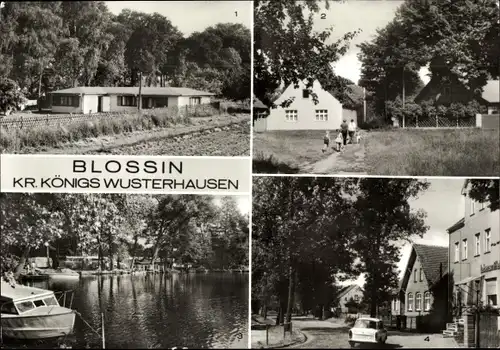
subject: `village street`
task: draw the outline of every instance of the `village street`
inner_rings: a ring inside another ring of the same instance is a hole
[[[350,348],[348,341],[348,333],[349,327],[344,323],[343,319],[332,318],[324,321],[320,321],[311,317],[297,317],[292,320],[294,329],[300,329],[305,335],[307,339],[304,343],[296,344],[289,348]],[[454,339],[450,338],[443,338],[441,334],[428,334],[403,332],[390,330],[388,339],[386,345],[368,344],[361,346],[356,344],[356,348],[384,348],[388,349],[401,348],[456,348],[458,347]]]

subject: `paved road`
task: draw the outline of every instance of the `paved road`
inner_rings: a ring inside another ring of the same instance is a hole
[[[348,341],[348,327],[339,320],[332,319],[327,321],[323,321],[299,319],[293,321],[294,327],[298,327],[307,337],[307,342],[290,347],[292,348],[350,348]],[[415,334],[390,331],[386,345],[370,344],[357,345],[356,348],[382,348],[386,349],[405,348],[456,348],[457,344],[453,339],[445,338],[438,334]]]

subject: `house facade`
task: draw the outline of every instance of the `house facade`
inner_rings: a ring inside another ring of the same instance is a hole
[[[447,106],[453,103],[467,103],[475,99],[483,106],[489,115],[495,114],[499,114],[500,106],[500,80],[489,80],[483,88],[481,95],[477,97],[456,79],[451,79],[444,81],[434,76],[429,82],[419,93],[415,98],[415,102],[418,103],[429,100],[433,101],[438,105],[443,105]]]
[[[363,290],[360,286],[356,284],[352,284],[344,287],[340,290],[338,297],[338,307],[342,313],[349,313],[349,308],[347,305],[351,300],[357,303],[361,303],[363,296]]]
[[[413,244],[409,259],[407,263],[404,275],[400,282],[400,288],[398,296],[392,302],[392,314],[399,316],[406,316],[406,323],[405,328],[418,328],[422,318],[417,319],[417,317],[431,315],[425,321],[425,326],[430,329],[439,329],[447,322],[447,281],[448,247],[418,244]]]
[[[332,94],[322,88],[320,83],[316,80],[313,84],[312,91],[317,94],[318,104],[315,104],[307,89],[305,83],[301,82],[296,89],[292,84],[285,89],[279,98],[275,102],[276,108],[272,108],[265,122],[265,131],[282,130],[335,130],[339,128],[343,118],[342,105]],[[294,101],[286,107],[281,106],[282,103],[291,99]]]
[[[500,280],[500,256],[499,211],[492,212],[488,203],[478,203],[469,196],[470,185],[466,180],[461,193],[465,198],[464,217],[448,229],[449,238],[450,272],[453,282],[453,299],[456,313],[460,315],[469,307],[478,303],[499,308]]]
[[[81,113],[85,114],[101,112],[107,112],[130,111],[137,110],[138,106],[139,92],[139,87],[78,87],[55,91],[51,93],[51,109],[53,113]],[[190,88],[168,87],[143,87],[141,91],[142,104],[142,108],[145,109],[176,106],[180,107],[192,105],[206,104],[210,103],[213,93],[195,90]]]

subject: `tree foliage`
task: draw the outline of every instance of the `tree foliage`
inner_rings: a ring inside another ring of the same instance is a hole
[[[422,86],[418,73],[421,67],[428,65],[432,76],[439,80],[456,80],[463,84],[474,94],[479,94],[489,77],[499,77],[499,54],[498,38],[500,34],[500,25],[498,19],[498,5],[496,0],[476,1],[459,0],[433,1],[413,1],[407,0],[398,9],[393,20],[385,27],[377,31],[374,41],[361,43],[359,57],[362,63],[361,85],[374,94],[378,113],[384,112],[384,101],[391,100],[402,95],[404,85],[408,98],[416,94]]]
[[[473,199],[481,203],[488,202],[490,207],[491,211],[495,211],[500,208],[500,204],[499,197],[500,193],[499,180],[493,179],[469,179],[467,181],[470,186],[469,196]]]
[[[29,98],[37,98],[46,93],[54,90],[79,86],[137,86],[139,82],[139,71],[143,77],[143,84],[149,86],[182,86],[207,90],[231,99],[245,99],[250,97],[250,30],[241,24],[221,23],[185,37],[167,17],[156,13],[150,14],[124,9],[119,15],[113,15],[103,1],[34,2],[7,2],[1,12],[0,31],[0,75],[16,81]]]
[[[267,105],[271,105],[273,101],[268,100],[268,96],[283,84],[286,88],[290,83],[297,87],[300,81],[307,81],[307,88],[311,88],[314,80],[322,78],[331,73],[330,65],[347,52],[349,41],[355,36],[355,32],[345,33],[342,38],[330,44],[326,43],[333,32],[333,27],[318,33],[313,30],[313,18],[321,9],[322,1],[314,0],[310,1],[264,0],[254,1],[254,94]],[[346,87],[341,81],[337,81],[336,86],[342,90]],[[329,2],[325,1],[325,6],[329,8]],[[317,98],[316,94],[312,94],[313,98]]]
[[[427,188],[428,184],[417,180],[397,179],[362,179],[269,177],[254,179],[252,227],[252,288],[253,298],[268,304],[276,295],[283,310],[289,303],[289,296],[297,295],[304,310],[327,306],[333,302],[336,283],[363,273],[367,274],[368,288],[366,299],[374,306],[382,298],[388,296],[397,281],[395,265],[399,260],[399,250],[395,242],[408,239],[414,235],[422,235],[427,229],[424,223],[425,213],[410,209],[409,201]],[[292,295],[287,291],[292,288]]]
[[[2,193],[0,204],[2,239],[2,256],[16,256],[19,263],[17,267],[18,273],[31,253],[42,247],[45,241],[56,247],[62,255],[99,255],[102,269],[113,269],[113,261],[118,263],[128,258],[144,260],[153,263],[158,260],[165,264],[173,259],[182,264],[197,266],[233,268],[248,263],[248,219],[240,214],[233,198],[225,199],[220,209],[214,202],[212,197],[195,195],[162,195],[158,196],[142,195],[91,194],[11,194]],[[225,242],[225,261],[218,261],[218,256],[214,252],[219,248],[214,239],[215,234]],[[217,232],[213,232],[212,227],[220,228]],[[11,268],[6,266],[2,261],[2,269]],[[105,266],[105,260],[111,263]]]

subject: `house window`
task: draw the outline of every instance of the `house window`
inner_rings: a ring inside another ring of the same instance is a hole
[[[354,296],[354,299],[357,303],[359,300],[359,296],[357,294]]]
[[[483,210],[485,207],[485,202],[483,201],[484,202],[480,202],[479,207],[480,205],[480,210]]]
[[[298,111],[296,110],[286,110],[285,113],[285,120],[289,122],[296,122],[298,119]]]
[[[468,254],[467,239],[464,239],[463,242],[463,253],[462,260],[466,260],[468,258]]]
[[[348,301],[348,299],[349,298],[345,297],[345,301]]]
[[[417,279],[417,269],[415,269],[414,272],[414,282],[415,282],[419,281]]]
[[[309,90],[305,89],[304,90],[303,88],[302,93],[303,98],[309,98],[310,95]]]
[[[488,109],[488,113],[489,115],[494,114],[499,114],[499,110],[498,107],[493,106],[489,106]]]
[[[485,240],[484,249],[485,253],[491,251],[491,229],[487,229],[486,231],[485,229]]]
[[[480,233],[476,233],[475,236],[475,256],[481,255],[480,254]]]
[[[52,104],[56,106],[67,106],[78,107],[79,105],[79,100],[80,100],[79,96],[66,96],[62,95],[64,96],[54,96],[53,98],[53,102]]]
[[[400,300],[396,300],[396,311],[399,312],[400,310]]]
[[[490,279],[486,279],[485,282],[486,300],[488,305],[497,306],[498,304],[497,296],[497,292],[496,288],[497,280],[496,278],[492,278]]]
[[[415,310],[417,311],[421,311],[422,309],[422,294],[420,293],[416,293],[415,298]]]
[[[423,280],[423,270],[424,269],[420,268],[419,273],[419,281],[422,282]]]
[[[475,201],[471,199],[470,200],[470,216],[474,215],[475,211]]]
[[[425,292],[424,295],[424,311],[429,311],[431,307],[431,303],[430,294],[429,292]]]
[[[460,253],[459,246],[459,242],[456,242],[455,245],[455,251],[454,258],[454,262],[458,262],[459,260],[459,251]]]
[[[414,300],[413,299],[413,295],[412,293],[408,293],[407,302],[408,305],[407,308],[408,311],[413,311],[413,304]]]
[[[322,109],[314,111],[316,112],[316,121],[328,121],[328,110]]]
[[[119,106],[123,106],[136,107],[137,105],[137,100],[136,96],[133,96],[130,95],[126,96],[117,96],[117,105]]]
[[[200,105],[201,103],[201,97],[190,97],[189,100],[189,105]]]

